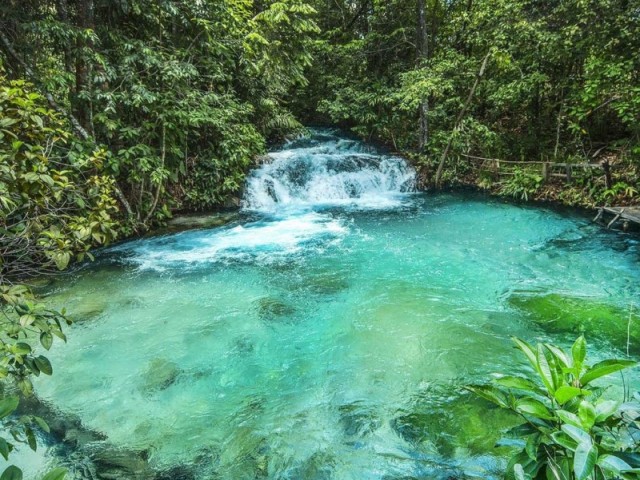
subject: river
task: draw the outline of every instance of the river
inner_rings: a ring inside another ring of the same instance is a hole
[[[463,385],[488,382],[493,374],[526,372],[527,367],[509,337],[567,345],[584,330],[594,359],[627,354],[627,322],[632,319],[630,355],[639,354],[640,246],[633,237],[601,230],[578,213],[512,204],[475,195],[414,192],[414,172],[404,161],[330,130],[315,130],[312,136],[288,143],[248,177],[241,218],[229,225],[131,241],[100,252],[96,262],[55,283],[48,291],[49,302],[66,307],[77,323],[68,330],[68,345],[56,344],[49,354],[56,373],[35,383],[38,396],[62,411],[79,416],[87,428],[104,433],[113,444],[147,451],[150,464],[159,471],[180,465],[199,479],[313,479],[500,478],[512,446],[494,447],[513,419],[462,390]]]

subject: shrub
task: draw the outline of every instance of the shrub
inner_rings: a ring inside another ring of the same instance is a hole
[[[572,480],[640,479],[640,404],[637,393],[635,401],[622,402],[606,399],[602,395],[605,389],[592,385],[594,380],[636,365],[632,360],[608,359],[589,366],[586,362],[587,343],[582,335],[575,342],[569,353],[554,345],[538,344],[535,348],[519,338],[512,339],[524,354],[533,368],[531,378],[504,376],[496,379],[492,385],[466,387],[470,391],[502,408],[508,409],[519,415],[525,422],[509,431],[508,435],[527,440],[524,448],[511,459],[507,468],[507,478],[526,479]]]

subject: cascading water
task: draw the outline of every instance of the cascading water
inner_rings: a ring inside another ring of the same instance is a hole
[[[604,231],[577,215],[514,205],[469,195],[412,193],[413,171],[401,159],[380,154],[365,145],[322,129],[271,154],[272,161],[260,167],[248,178],[243,214],[232,224],[127,242],[100,254],[97,261],[51,285],[48,300],[55,306],[65,306],[77,323],[67,330],[68,345],[57,344],[48,353],[55,375],[35,380],[37,395],[126,451],[141,451],[159,478],[313,480],[396,480],[410,478],[495,480],[502,478],[511,447],[494,448],[503,430],[513,426],[513,418],[465,393],[463,385],[487,382],[492,375],[521,373],[529,367],[510,342],[511,336],[569,346],[579,330],[587,332],[593,362],[602,357],[624,357],[629,337],[633,356],[640,354],[640,267],[640,242]],[[112,470],[127,460],[121,451],[110,464],[111,449],[96,441],[83,445],[76,421],[67,436],[79,443],[72,455],[65,450],[50,461],[74,464],[66,458],[99,458],[109,470],[91,478],[152,478]],[[14,451],[15,463],[34,466],[27,478],[41,478],[44,469],[32,456],[21,461]],[[638,371],[629,376],[626,385],[640,385]],[[617,395],[621,388],[615,385],[606,395]]]
[[[271,212],[286,209],[325,206],[353,206],[359,208],[381,208],[398,206],[402,195],[414,189],[415,173],[403,158],[375,154],[372,149],[359,142],[334,136],[328,131],[316,131],[311,138],[304,138],[288,143],[282,151],[270,153],[271,161],[252,173],[248,179],[243,205],[245,209]]]
[[[403,158],[377,154],[374,149],[358,141],[341,138],[330,130],[312,130],[312,135],[287,143],[281,151],[269,153],[270,161],[251,173],[247,181],[243,203],[243,211],[258,213],[260,219],[204,236],[201,231],[186,232],[172,237],[164,237],[125,244],[119,249],[141,268],[160,270],[179,267],[191,268],[219,262],[267,262],[296,252],[300,249],[315,250],[324,248],[333,241],[338,241],[349,232],[343,220],[325,212],[328,208],[337,207],[350,210],[382,210],[400,207],[408,201],[410,193],[414,191],[415,173]]]

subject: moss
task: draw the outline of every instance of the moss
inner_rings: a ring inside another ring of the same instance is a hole
[[[418,402],[412,410],[392,420],[391,425],[398,435],[406,441],[423,449],[434,450],[440,455],[450,458],[458,456],[458,450],[465,450],[472,455],[478,455],[490,453],[497,453],[495,446],[505,430],[519,423],[515,415],[508,411],[496,408],[487,409],[486,403],[469,395],[463,394],[435,406],[428,399]]]
[[[640,353],[640,315],[623,308],[597,300],[553,294],[543,295],[517,294],[510,297],[509,302],[512,306],[526,314],[533,321],[549,332],[558,333],[583,333],[589,337],[594,337],[608,341],[615,346],[626,351],[628,338],[630,352]]]

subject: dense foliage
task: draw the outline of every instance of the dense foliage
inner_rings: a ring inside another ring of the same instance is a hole
[[[640,200],[640,0],[333,0],[4,0],[0,7],[0,377],[28,395],[31,375],[51,374],[52,366],[36,349],[50,348],[54,335],[64,340],[65,315],[41,306],[20,283],[32,276],[65,269],[72,260],[90,257],[89,249],[147,229],[171,216],[171,211],[207,209],[235,203],[246,173],[269,142],[302,131],[301,121],[341,124],[365,138],[381,140],[415,159],[428,183],[471,183],[518,199],[553,198],[572,204],[630,203]],[[637,457],[621,456],[622,446],[612,447],[603,431],[633,427],[615,405],[597,399],[600,392],[584,379],[613,367],[599,364],[585,371],[583,341],[577,341],[572,358],[553,346],[532,347],[519,343],[543,381],[541,386],[524,379],[501,379],[496,389],[476,388],[476,392],[527,417],[529,441],[513,470],[518,477],[565,474],[571,460],[576,479],[613,472],[623,478],[636,478]],[[507,179],[492,167],[497,159],[607,165],[605,172],[587,168],[559,188],[547,189],[547,175],[532,164],[510,168]],[[14,416],[19,400],[9,389],[0,396],[0,418],[15,440],[36,448],[34,428],[48,428],[42,419]],[[7,458],[14,445],[0,437],[0,454]],[[9,467],[6,478],[21,478],[17,467]]]
[[[55,100],[61,110],[74,116],[75,135],[106,147],[105,169],[117,182],[135,229],[168,216],[172,208],[198,209],[221,205],[241,188],[243,176],[255,156],[264,150],[266,138],[281,135],[301,127],[288,110],[285,100],[291,89],[305,84],[304,69],[310,64],[309,41],[318,29],[310,17],[315,10],[299,0],[290,0],[255,3],[247,0],[209,1],[204,2],[133,0],[116,1],[86,0],[10,1],[0,6],[1,50],[8,70],[13,77],[27,77]]]
[[[426,0],[398,1],[357,0],[317,3],[323,39],[315,44],[316,61],[309,73],[310,85],[300,96],[301,111],[313,119],[327,119],[350,127],[364,137],[377,138],[405,152],[414,152],[431,181],[438,165],[444,158],[446,166],[441,179],[450,183],[464,182],[477,164],[464,155],[523,161],[611,162],[615,166],[613,183],[626,183],[633,189],[617,198],[618,202],[637,198],[640,155],[640,3],[636,0],[539,1],[521,0]],[[567,190],[580,192],[594,204],[614,200],[604,197],[605,183],[602,170],[585,170]]]
[[[0,232],[0,284],[9,283],[12,279],[38,275],[47,270],[63,270],[74,256],[82,259],[91,246],[112,241],[117,235],[114,216],[118,212],[112,192],[113,179],[103,173],[107,152],[102,149],[91,149],[72,140],[72,136],[59,115],[47,108],[44,99],[23,81],[8,81],[0,75]]]
[[[9,81],[0,75],[0,382],[0,420],[10,439],[0,438],[0,454],[7,460],[16,443],[26,443],[32,450],[37,448],[36,429],[49,430],[44,419],[30,415],[15,416],[20,400],[14,389],[27,396],[32,394],[31,376],[52,375],[53,367],[46,357],[38,352],[39,348],[50,349],[55,337],[66,340],[62,326],[69,321],[64,314],[50,309],[38,302],[25,285],[11,285],[16,279],[27,280],[33,276],[65,269],[72,258],[83,259],[91,247],[109,242],[117,236],[117,227],[113,216],[117,213],[113,192],[113,179],[104,173],[105,151],[73,141],[73,136],[60,116],[46,106],[45,99],[24,81]],[[16,465],[8,465],[0,478],[21,478],[21,471]],[[60,469],[55,469],[44,478],[61,479],[65,473]]]
[[[640,479],[640,457],[638,453],[640,446],[640,398],[626,402],[603,398],[604,389],[593,384],[597,379],[636,365],[635,361],[612,359],[604,360],[590,366],[586,363],[587,345],[583,336],[576,340],[569,353],[554,345],[538,344],[535,348],[524,341],[516,338],[515,343],[524,354],[534,371],[530,378],[509,376],[501,376],[494,381],[494,385],[469,387],[471,391],[502,408],[512,410],[525,422],[508,432],[513,436],[526,439],[526,444],[520,453],[513,457],[507,469],[507,477],[518,480],[535,479],[568,480]]]

